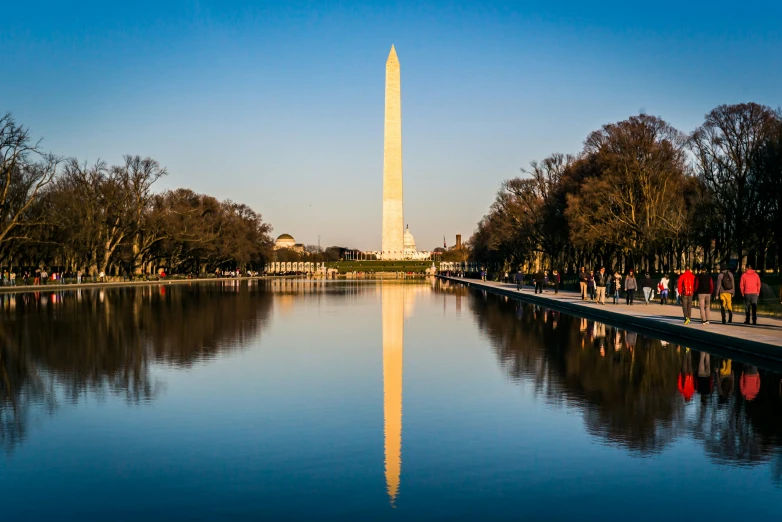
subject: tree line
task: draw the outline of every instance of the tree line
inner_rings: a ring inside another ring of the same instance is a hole
[[[9,113],[0,118],[0,266],[20,270],[27,268],[49,267],[53,270],[120,275],[151,273],[161,267],[172,273],[201,273],[224,269],[259,269],[272,254],[271,226],[263,221],[261,215],[246,205],[197,193],[185,188],[155,192],[152,186],[168,172],[154,159],[128,155],[116,166],[98,160],[92,164],[43,152],[39,142],[33,142],[27,129],[16,123]]]
[[[562,267],[571,273],[581,266],[604,266],[608,268],[665,271],[701,264],[709,266],[733,260],[736,270],[749,263],[762,270],[780,270],[782,252],[782,111],[754,103],[718,106],[708,113],[700,126],[688,135],[658,117],[642,114],[604,126],[587,136],[582,151],[576,154],[555,153],[522,169],[522,175],[503,182],[487,215],[483,217],[470,241],[473,259],[500,269]]]

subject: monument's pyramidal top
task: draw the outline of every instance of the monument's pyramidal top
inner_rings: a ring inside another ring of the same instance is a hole
[[[398,60],[394,45],[392,44],[388,58],[388,62],[398,62]]]

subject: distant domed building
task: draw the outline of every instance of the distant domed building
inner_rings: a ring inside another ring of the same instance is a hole
[[[409,230],[409,225],[407,225],[404,234],[403,240],[405,257],[408,258],[413,255],[416,251],[416,246],[415,241],[413,236]]]
[[[403,258],[406,260],[429,260],[431,255],[429,252],[418,252],[416,249],[416,244],[413,236],[409,229],[409,225],[407,225],[403,237],[404,253]]]
[[[289,249],[300,253],[304,251],[304,245],[296,243],[295,239],[289,234],[282,234],[276,239],[274,248],[275,250],[282,249]]]

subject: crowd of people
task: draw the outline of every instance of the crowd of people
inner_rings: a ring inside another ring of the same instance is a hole
[[[745,324],[757,325],[757,307],[761,289],[760,276],[748,265],[736,284],[736,277],[727,266],[721,266],[715,282],[707,266],[702,266],[694,273],[688,265],[675,281],[665,274],[656,282],[647,272],[640,276],[631,268],[624,275],[617,271],[611,274],[603,266],[597,270],[586,270],[583,266],[578,273],[577,278],[581,299],[605,306],[607,295],[615,305],[620,303],[623,292],[625,305],[634,305],[637,299],[647,305],[655,301],[657,295],[661,305],[669,305],[671,294],[676,305],[681,305],[685,324],[691,324],[693,304],[697,301],[702,324],[710,324],[710,309],[712,300],[719,302],[722,324],[733,323],[733,301],[738,287],[745,306]],[[535,293],[542,293],[551,285],[555,294],[559,292],[561,277],[558,271],[541,270],[532,275]],[[519,269],[513,278],[518,291],[522,291],[526,275]],[[505,271],[503,280],[508,283],[512,277]]]

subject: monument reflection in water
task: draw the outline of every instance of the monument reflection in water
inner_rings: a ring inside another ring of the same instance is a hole
[[[383,367],[384,421],[385,453],[385,474],[389,498],[393,504],[398,493],[401,473],[403,361],[404,341],[404,294],[405,286],[384,285],[382,289],[382,333]]]

